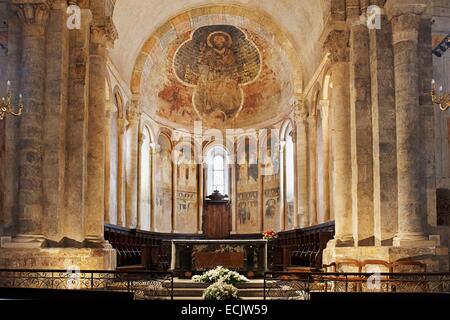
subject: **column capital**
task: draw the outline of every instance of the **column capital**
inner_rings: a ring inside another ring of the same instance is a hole
[[[12,0],[11,3],[12,8],[16,13],[21,21],[25,24],[40,26],[45,27],[47,23],[51,6],[52,6],[54,0]]]
[[[138,137],[138,142],[139,146],[142,146],[146,138],[144,134],[141,132],[139,132]]]
[[[323,44],[325,51],[330,52],[330,57],[333,63],[345,62],[349,62],[349,54],[350,50],[349,43],[349,33],[347,29],[338,28],[334,29],[328,31],[327,33],[323,35]]]
[[[422,16],[430,5],[430,0],[387,0],[385,7],[386,13],[389,19],[393,19],[401,16],[410,15]]]
[[[91,40],[95,43],[104,44],[109,47],[113,47],[114,43],[118,38],[118,33],[116,28],[112,20],[113,19],[108,19],[103,22],[105,23],[99,24],[94,22],[91,26]]]
[[[134,121],[138,121],[141,115],[141,112],[140,107],[138,101],[133,101],[129,103],[126,110],[127,118],[129,122]]]

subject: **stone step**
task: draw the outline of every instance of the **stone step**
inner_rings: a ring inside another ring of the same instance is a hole
[[[174,297],[174,300],[179,301],[203,301],[203,300],[201,296],[199,297],[179,296],[181,297]],[[264,298],[262,297],[240,297],[241,300],[248,301],[257,301],[264,300]]]
[[[202,297],[204,290],[205,289],[199,288],[192,288],[188,289],[182,288],[176,288],[178,289],[174,289],[174,297]],[[239,289],[239,296],[245,298],[263,297],[264,293],[264,291],[260,289]]]
[[[203,289],[207,288],[210,284],[199,283],[193,282],[190,280],[175,279],[177,280],[174,280],[174,288],[187,288],[185,289],[194,288],[203,288]],[[264,288],[264,284],[263,280],[252,280],[249,282],[238,284],[234,286],[239,289],[262,289]]]

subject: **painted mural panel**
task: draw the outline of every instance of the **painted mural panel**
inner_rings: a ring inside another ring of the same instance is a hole
[[[272,147],[272,139],[268,138],[267,145],[267,151],[263,158],[263,181],[264,195],[263,199],[264,219],[264,230],[279,230],[280,226],[280,179],[279,156],[279,146],[275,140]]]
[[[157,46],[159,54],[152,54],[145,72],[146,76],[141,85],[145,105],[157,106],[148,111],[158,119],[169,124],[177,124],[191,127],[195,121],[202,120],[205,126],[221,128],[228,127],[246,127],[253,124],[272,120],[286,113],[286,106],[290,106],[293,92],[292,85],[292,70],[287,69],[286,59],[278,47],[274,47],[261,34],[257,34],[243,27],[239,28],[231,25],[210,25],[187,31],[171,38],[169,33],[163,43]]]
[[[171,145],[169,139],[161,134],[158,140],[159,150],[156,155],[155,160],[156,171],[155,176],[156,188],[155,223],[156,231],[161,232],[170,232],[172,225],[171,221],[172,217],[172,172],[171,149]]]
[[[182,163],[177,166],[177,190],[176,201],[177,205],[176,212],[176,231],[183,233],[194,233],[197,231],[198,203],[197,164]]]
[[[240,233],[251,233],[260,232],[259,224],[260,220],[259,199],[259,190],[258,181],[259,175],[258,168],[258,164],[254,162],[251,158],[248,141],[247,141],[245,146],[244,155],[236,166],[236,179],[237,201],[237,231]]]

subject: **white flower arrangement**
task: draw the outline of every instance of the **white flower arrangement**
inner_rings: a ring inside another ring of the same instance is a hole
[[[206,300],[237,300],[239,299],[238,290],[237,288],[230,284],[228,284],[222,281],[218,281],[209,286],[204,292],[203,295],[203,299]]]
[[[199,275],[192,277],[192,281],[202,283],[212,283],[221,282],[232,285],[244,282],[248,282],[247,278],[234,271],[219,266],[206,272],[201,275]]]

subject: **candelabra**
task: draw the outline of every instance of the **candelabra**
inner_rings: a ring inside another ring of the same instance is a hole
[[[19,94],[19,101],[17,106],[15,108],[13,105],[12,97],[11,84],[9,80],[7,83],[6,96],[1,98],[0,103],[0,120],[2,120],[9,114],[15,116],[21,116],[22,114],[23,107],[22,96],[23,95]]]
[[[443,111],[445,111],[450,108],[450,94],[448,93],[443,93],[443,88],[444,87],[440,86],[439,91],[439,93],[436,92],[436,84],[434,80],[432,82],[432,89],[431,93],[432,101],[434,104],[439,105],[440,109]]]

